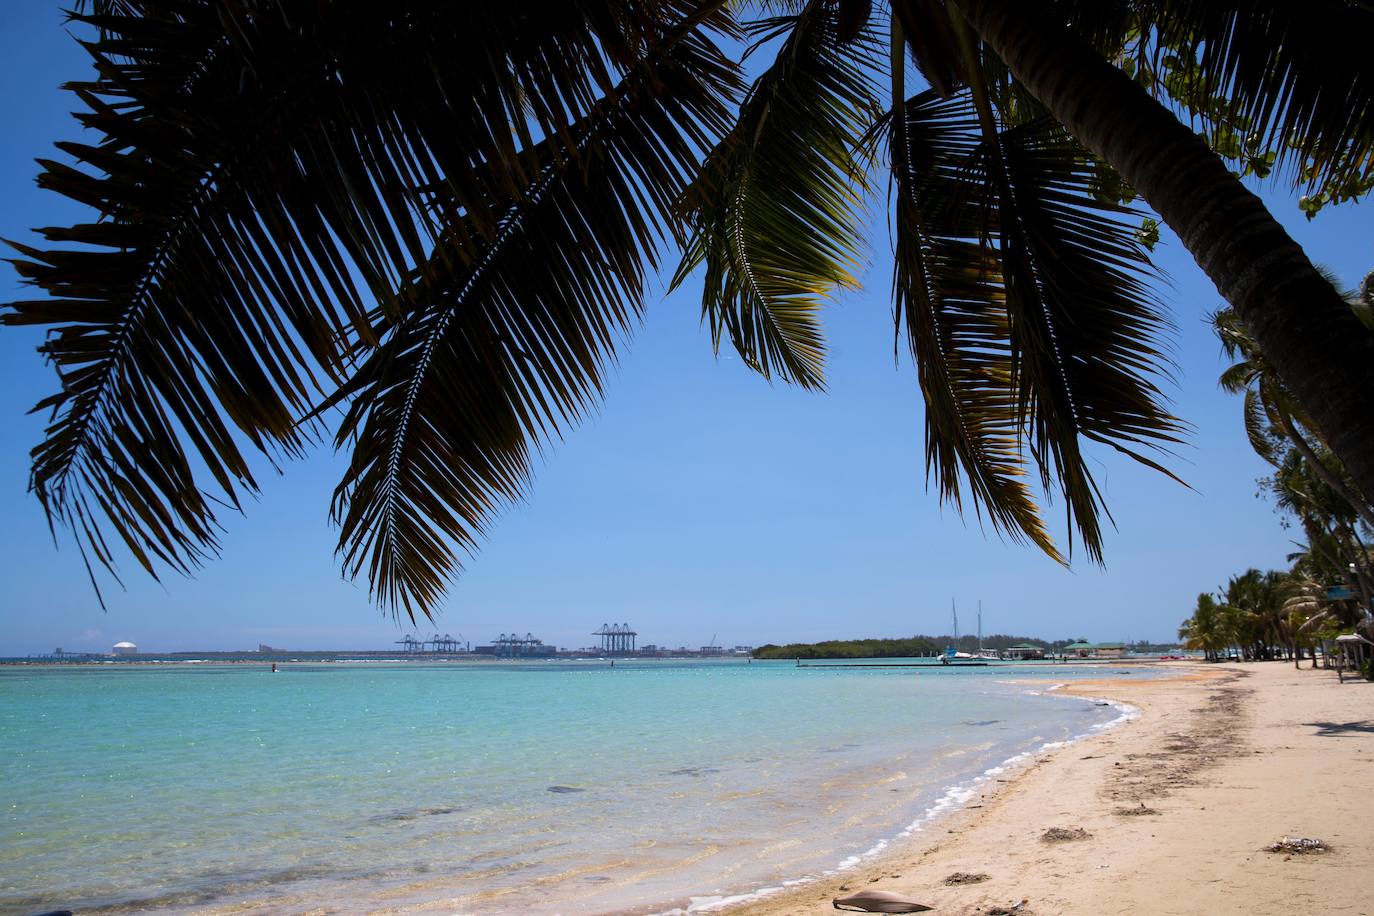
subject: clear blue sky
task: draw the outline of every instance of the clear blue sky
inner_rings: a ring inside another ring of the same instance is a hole
[[[1192,491],[1113,454],[1100,454],[1096,472],[1119,528],[1107,536],[1105,569],[1081,563],[1067,571],[1031,549],[1004,543],[946,508],[924,487],[921,400],[909,360],[893,365],[889,260],[880,219],[864,292],[845,297],[828,312],[830,393],[820,395],[768,384],[727,354],[716,360],[698,318],[697,289],[651,294],[646,321],[611,377],[604,407],[541,465],[528,503],[509,510],[493,527],[493,536],[452,589],[435,629],[484,643],[500,632],[528,632],[566,648],[594,643],[588,634],[604,622],[631,622],[644,643],[703,645],[714,636],[725,644],[948,632],[950,596],[958,596],[965,630],[971,631],[976,600],[983,600],[986,631],[1090,639],[1170,639],[1197,595],[1249,566],[1283,567],[1291,536],[1255,490],[1264,467],[1244,442],[1238,400],[1219,392],[1220,348],[1203,321],[1220,297],[1167,232],[1157,258],[1171,280],[1159,290],[1178,327],[1175,411],[1196,428],[1190,443],[1171,464]],[[262,642],[292,648],[381,648],[407,633],[368,602],[366,584],[341,580],[325,512],[342,463],[326,449],[270,478],[246,517],[228,517],[222,559],[191,580],[169,575],[158,585],[125,563],[127,592],[110,584],[102,612],[69,538],[54,548],[38,503],[27,492],[27,450],[41,438],[42,419],[24,413],[56,383],[35,352],[40,333],[7,329],[0,344],[0,656],[67,650],[106,650],[115,640],[132,639],[146,651],[251,648]],[[55,156],[51,142],[78,135],[60,81],[84,76],[86,65],[53,0],[8,0],[0,29],[0,74],[6,123],[0,142],[0,237],[28,241],[31,227],[71,222],[79,208],[35,187],[34,156]],[[1345,206],[1305,222],[1285,188],[1270,188],[1264,197],[1310,254],[1352,284],[1374,265],[1370,208]],[[9,267],[0,267],[0,298],[26,296]]]

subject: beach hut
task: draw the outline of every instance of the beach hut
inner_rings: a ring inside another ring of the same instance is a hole
[[[1045,657],[1046,651],[1043,647],[1031,644],[1010,645],[1005,651],[1005,657],[1014,660],[1041,659]]]
[[[1094,648],[1092,644],[1085,642],[1075,642],[1067,645],[1062,650],[1065,655],[1069,657],[1087,658],[1092,656]]]
[[[136,644],[126,641],[122,641],[115,644],[112,648],[112,654],[118,656],[123,656],[136,655],[138,651]]]
[[[1119,643],[1101,643],[1093,646],[1093,654],[1099,658],[1121,658],[1125,656],[1128,648],[1123,644]]]
[[[1343,683],[1345,674],[1348,670],[1357,678],[1362,677],[1365,662],[1374,657],[1374,642],[1357,633],[1351,633],[1338,636],[1335,641],[1338,649],[1337,666],[1339,680]]]

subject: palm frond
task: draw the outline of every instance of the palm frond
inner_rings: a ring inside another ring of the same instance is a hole
[[[1300,184],[1316,186],[1340,175],[1353,180],[1374,174],[1374,54],[1369,53],[1374,32],[1374,5],[1348,0],[1148,0],[1134,5],[1141,34],[1157,30],[1159,51],[1184,58],[1170,91],[1207,121],[1215,108],[1215,99],[1223,99],[1255,147],[1276,151],[1279,163],[1291,163]]]
[[[1091,192],[1095,176],[1091,158],[1054,122],[1044,121],[1003,131],[997,149],[985,144],[989,178],[999,185],[998,214],[1004,283],[1019,396],[1031,430],[1032,451],[1047,488],[1053,479],[1065,495],[1070,530],[1077,526],[1091,559],[1100,560],[1101,546],[1096,517],[1105,508],[1079,448],[1080,437],[1108,446],[1177,480],[1175,476],[1142,449],[1158,453],[1180,440],[1183,425],[1162,406],[1163,397],[1156,383],[1166,359],[1161,336],[1169,324],[1154,304],[1146,282],[1153,269],[1133,230],[1139,216],[1129,208],[1097,199]],[[992,161],[1000,151],[1002,163]]]
[[[726,334],[744,361],[768,378],[773,374],[808,387],[822,387],[824,348],[819,317],[822,298],[838,288],[852,287],[863,228],[858,212],[865,180],[855,152],[875,104],[865,66],[877,47],[866,27],[848,41],[841,33],[840,15],[831,3],[812,0],[798,15],[765,20],[752,26],[752,37],[759,43],[784,38],[774,64],[757,80],[743,104],[736,125],[707,158],[700,177],[686,193],[683,205],[692,234],[672,285],[679,285],[691,271],[704,262],[703,314],[717,348]]]
[[[1178,441],[1182,425],[1160,406],[1162,396],[1156,384],[1164,318],[1151,303],[1145,282],[1150,266],[1128,220],[1131,210],[1093,197],[1093,160],[1057,127],[1044,120],[1001,130],[993,143],[979,130],[972,108],[939,104],[929,95],[913,99],[906,122],[912,144],[932,121],[947,133],[942,147],[933,149],[946,180],[924,190],[961,203],[964,215],[936,234],[978,248],[961,259],[916,265],[919,233],[899,242],[898,260],[914,259],[910,279],[899,275],[899,297],[920,303],[918,277],[931,289],[958,271],[977,276],[979,283],[965,285],[971,303],[964,308],[982,324],[958,359],[995,360],[996,368],[980,367],[981,385],[1002,388],[1011,404],[993,400],[988,409],[999,430],[1011,430],[1015,445],[991,451],[1005,462],[1020,458],[1023,443],[1045,489],[1058,488],[1065,496],[1069,531],[1077,530],[1091,559],[1100,560],[1101,534],[1097,515],[1106,510],[1080,448],[1080,437],[1112,447],[1172,477],[1150,454]],[[952,405],[936,412],[931,437],[953,435],[956,418]],[[953,450],[971,479],[987,476],[968,447]],[[915,347],[930,347],[930,321],[916,333]],[[917,362],[957,360],[927,349]],[[934,390],[941,399],[954,400],[937,386],[925,386],[929,411]],[[1002,516],[1037,524],[1022,510]],[[919,189],[916,165],[905,184]]]
[[[372,5],[336,0],[312,5],[309,16],[285,0],[229,5],[180,0],[101,0],[74,19],[100,36],[87,43],[98,77],[69,85],[85,108],[77,116],[100,140],[59,145],[78,165],[44,161],[40,184],[98,211],[93,222],[42,231],[50,247],[16,245],[18,272],[50,298],[12,303],[4,323],[57,326],[42,350],[58,371],[62,390],[38,405],[54,414],[45,440],[34,452],[33,487],[53,520],[74,528],[80,546],[108,569],[114,563],[102,530],[107,523],[150,573],[161,563],[186,572],[216,550],[214,500],[191,469],[198,462],[230,505],[255,485],[238,438],[271,455],[293,455],[308,442],[296,419],[348,374],[350,361],[377,343],[375,326],[398,319],[411,287],[428,271],[475,263],[499,232],[510,203],[528,191],[543,161],[526,153],[542,137],[551,159],[572,157],[570,128],[641,54],[661,16],[694,4],[595,0],[564,4],[474,4],[414,0]],[[446,239],[442,265],[429,260],[438,239]]]
[[[710,40],[708,27],[729,24],[716,16],[708,22],[691,22],[645,46],[644,57],[588,116],[566,129],[572,145],[562,156],[553,144],[540,145],[544,159],[528,190],[510,204],[495,235],[471,264],[452,257],[442,241],[417,281],[408,287],[405,314],[330,404],[352,398],[338,432],[338,446],[352,448],[352,461],[336,492],[331,513],[341,527],[339,549],[348,575],[367,575],[381,604],[411,617],[432,612],[459,563],[458,551],[473,551],[494,511],[524,493],[533,453],[579,419],[601,391],[603,367],[639,312],[643,274],[702,155],[727,129],[725,103],[737,88],[735,70]]]
[[[1031,541],[1057,560],[1061,558],[1040,517],[1026,480],[1006,312],[995,254],[979,242],[985,228],[965,172],[979,142],[977,119],[967,99],[943,100],[933,91],[915,96],[907,103],[903,117],[893,118],[890,143],[896,208],[896,317],[899,333],[903,322],[925,402],[927,472],[936,474],[941,498],[961,507],[960,471],[966,475],[976,513],[986,512],[996,531]]]
[[[1271,431],[1271,419],[1261,402],[1259,392],[1253,388],[1244,388],[1243,411],[1245,431],[1254,452],[1268,463],[1278,466],[1279,460],[1273,435]]]
[[[1252,406],[1248,396],[1252,390],[1257,397],[1252,409],[1261,410],[1277,428],[1285,431],[1292,422],[1308,429],[1316,428],[1307,413],[1296,401],[1284,386],[1234,309],[1227,307],[1212,313],[1210,320],[1227,356],[1238,361],[1224,371],[1218,380],[1221,388],[1231,394],[1247,393],[1246,422],[1250,428]],[[1267,451],[1256,448],[1257,453],[1273,463]]]

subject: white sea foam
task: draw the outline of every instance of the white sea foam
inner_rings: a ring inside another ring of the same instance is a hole
[[[1106,698],[1060,695],[1069,700],[1110,706],[1119,713],[1115,718],[1090,726],[1088,730],[1062,740],[1046,741],[1032,749],[1015,754],[971,779],[950,786],[911,823],[891,839],[882,839],[863,853],[847,857],[832,868],[740,894],[691,897],[687,907],[662,911],[652,916],[685,916],[696,913],[705,913],[770,897],[790,888],[823,880],[856,868],[886,851],[894,840],[903,840],[923,831],[943,816],[966,805],[988,781],[1022,768],[1037,759],[1137,718],[1141,710],[1130,704]],[[1042,691],[1027,691],[1032,695],[1044,695],[1068,685],[1059,682]]]

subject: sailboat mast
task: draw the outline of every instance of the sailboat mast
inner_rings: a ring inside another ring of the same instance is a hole
[[[981,654],[983,647],[981,616],[981,599],[979,599],[978,604],[977,620],[978,638],[978,645],[979,653]]]

